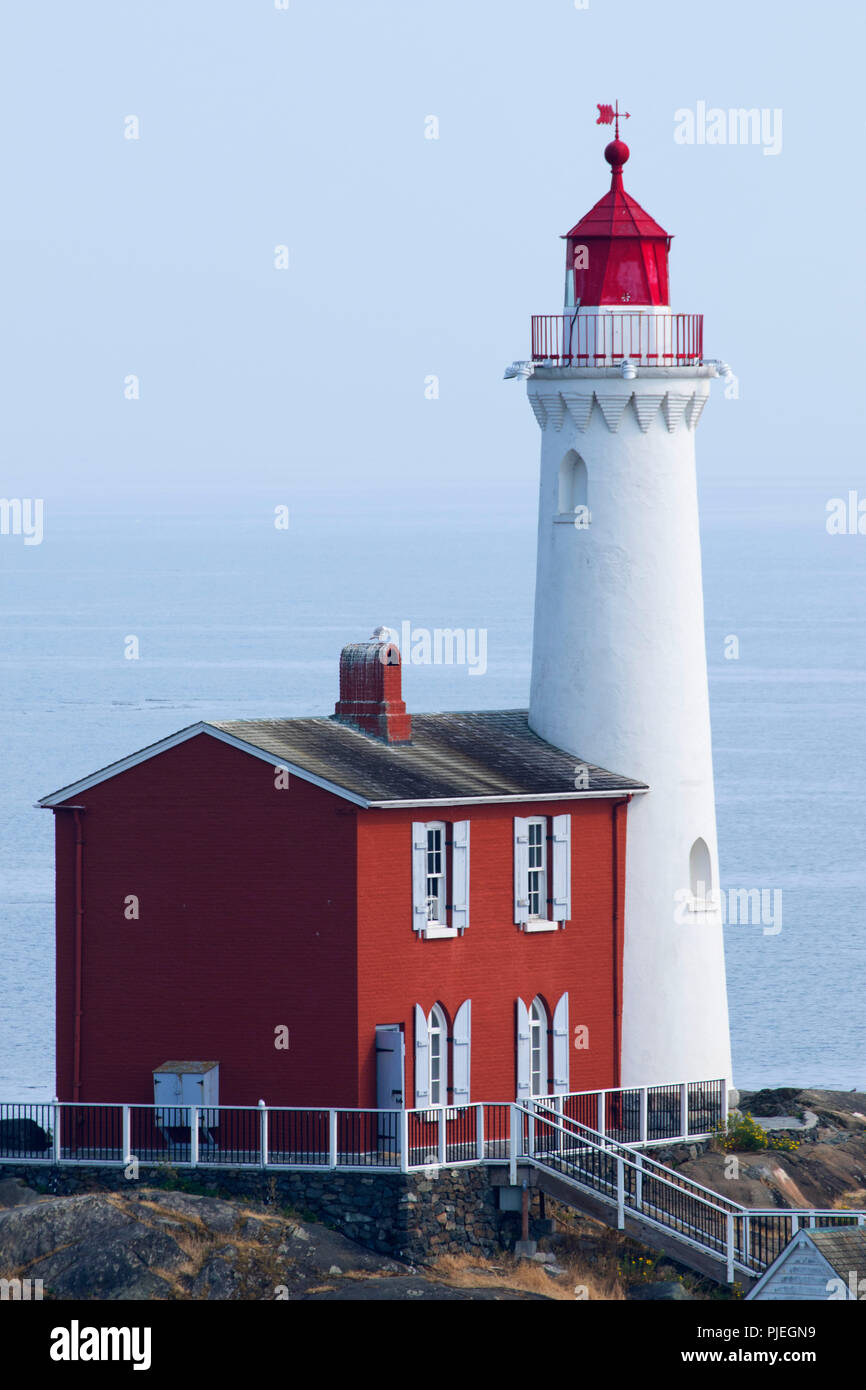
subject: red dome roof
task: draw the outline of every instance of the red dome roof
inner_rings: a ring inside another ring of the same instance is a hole
[[[575,296],[583,306],[630,303],[667,305],[669,301],[667,260],[671,237],[623,188],[622,169],[630,151],[623,141],[614,140],[605,148],[605,156],[612,168],[611,188],[567,234],[569,269],[575,264],[575,246],[586,245],[585,268],[575,269]]]

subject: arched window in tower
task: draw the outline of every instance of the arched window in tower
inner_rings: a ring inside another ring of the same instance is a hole
[[[546,1095],[548,1091],[548,1016],[546,1006],[539,996],[533,1000],[529,1013],[530,1055],[530,1093],[534,1096]]]
[[[558,484],[558,506],[557,521],[568,523],[582,529],[589,524],[590,516],[588,504],[588,478],[586,466],[582,458],[573,450],[568,450],[560,465]]]
[[[692,910],[707,910],[712,907],[712,866],[710,854],[706,843],[702,838],[698,838],[691,847],[689,858],[690,889],[692,897]]]

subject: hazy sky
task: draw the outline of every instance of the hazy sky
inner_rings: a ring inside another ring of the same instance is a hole
[[[237,501],[272,490],[276,501],[290,500],[292,489],[523,483],[536,475],[539,439],[521,384],[501,381],[504,365],[529,353],[529,315],[561,310],[563,234],[607,189],[606,128],[595,125],[596,103],[620,98],[631,155],[625,187],[673,234],[672,293],[675,310],[705,313],[705,353],[729,360],[740,380],[740,400],[726,402],[718,385],[699,432],[700,469],[706,479],[813,480],[854,487],[862,474],[860,361],[863,353],[862,9],[850,0],[822,3],[588,0],[440,0],[276,0],[18,0],[3,7],[0,76],[3,235],[2,494],[49,497],[148,489],[158,501],[179,487]],[[781,110],[782,152],[767,156],[760,145],[677,144],[674,112],[698,106]],[[140,400],[123,399],[128,374],[140,377]],[[424,399],[426,375],[440,377],[440,399]],[[289,270],[274,268],[275,246],[289,246]],[[440,139],[425,139],[425,118],[437,116]],[[140,139],[123,137],[128,116],[139,119]]]

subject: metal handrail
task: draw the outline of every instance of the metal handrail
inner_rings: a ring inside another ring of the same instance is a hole
[[[617,1163],[616,1199],[612,1198],[613,1184],[597,1176],[608,1193],[580,1179],[580,1165],[569,1159],[567,1151],[535,1152],[535,1135],[531,1135],[532,1152],[518,1155],[518,1129],[512,1122],[511,1183],[517,1183],[517,1166],[521,1158],[551,1172],[617,1207],[617,1225],[622,1230],[627,1210],[715,1258],[721,1258],[723,1248],[729,1282],[733,1281],[735,1267],[753,1278],[768,1267],[775,1255],[763,1257],[752,1255],[749,1243],[753,1220],[790,1222],[791,1237],[806,1221],[813,1228],[817,1217],[845,1224],[866,1225],[866,1212],[856,1209],[748,1208],[708,1189],[660,1163],[573,1120],[551,1118],[549,1110],[539,1114],[536,1102],[514,1104],[511,1112],[558,1131],[567,1138],[579,1138],[586,1150],[606,1156]],[[654,1183],[673,1190],[725,1220],[724,1245],[719,1235],[688,1222],[685,1216],[643,1198],[643,1180],[647,1177]],[[635,1171],[635,1201],[625,1194],[624,1169]],[[519,1128],[522,1149],[522,1124]],[[739,1241],[736,1223],[740,1223]]]
[[[564,1174],[549,1163],[545,1163],[543,1155],[523,1154],[523,1158],[541,1168],[545,1168],[617,1207],[619,1228],[623,1230],[626,1209],[645,1220],[680,1237],[685,1242],[716,1258],[720,1256],[720,1242],[709,1232],[693,1226],[688,1228],[702,1239],[696,1240],[671,1224],[679,1218],[652,1203],[652,1209],[669,1217],[671,1222],[660,1221],[645,1210],[641,1194],[641,1206],[626,1199],[623,1178],[624,1167],[630,1167],[643,1178],[642,1155],[635,1159],[613,1151],[607,1144],[586,1140],[590,1148],[615,1160],[617,1164],[617,1196],[616,1201],[569,1174]],[[715,1200],[708,1199],[697,1193],[687,1193],[691,1200],[715,1212],[726,1220],[726,1256],[729,1282],[733,1282],[733,1273],[735,1265],[749,1275],[759,1272],[737,1260],[732,1229],[735,1214],[728,1211]],[[516,1141],[512,1144],[511,1175],[512,1183],[516,1185],[518,1155]],[[682,1187],[668,1178],[653,1175],[653,1181],[681,1192],[685,1191]],[[514,1105],[514,1111],[532,1120],[537,1118],[534,1110],[524,1105]],[[554,1121],[545,1122],[567,1135],[566,1127]]]
[[[626,356],[639,365],[696,365],[703,358],[703,314],[674,314],[660,310],[645,312],[623,310],[606,313],[588,313],[578,309],[574,314],[532,315],[531,354],[533,362],[548,361],[568,365],[596,366],[616,363]],[[575,332],[578,350],[574,351]]]
[[[639,1166],[632,1157],[635,1146],[625,1144],[566,1116],[561,1116],[564,1123],[572,1126],[590,1136],[590,1145],[594,1148],[604,1149],[616,1156],[616,1150],[621,1150],[625,1161],[646,1174],[649,1167],[659,1169],[667,1177],[660,1179],[667,1182],[671,1174],[678,1172],[647,1154],[641,1154]],[[693,1188],[712,1197],[715,1203],[728,1203],[731,1211],[738,1215],[748,1215],[752,1210],[724,1196],[686,1176],[678,1174],[678,1181],[686,1187]],[[534,1118],[540,1119],[543,1124],[550,1123],[546,1114],[539,1115],[536,1111]],[[534,1107],[538,1102],[530,1102]]]

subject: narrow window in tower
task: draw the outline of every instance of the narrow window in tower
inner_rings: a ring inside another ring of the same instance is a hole
[[[529,921],[547,919],[547,872],[546,819],[529,820],[528,829],[528,850],[529,864],[528,881]]]
[[[692,846],[689,857],[689,865],[691,904],[691,911],[711,911],[714,907],[711,858],[706,842],[699,837]]]
[[[573,450],[569,450],[561,461],[559,473],[556,522],[571,524],[577,529],[586,529],[589,525],[591,517],[588,504],[588,476],[586,466],[581,457]]]
[[[575,303],[574,278],[574,270],[571,264],[566,266],[565,289],[565,295],[564,304],[566,308],[573,308]]]

